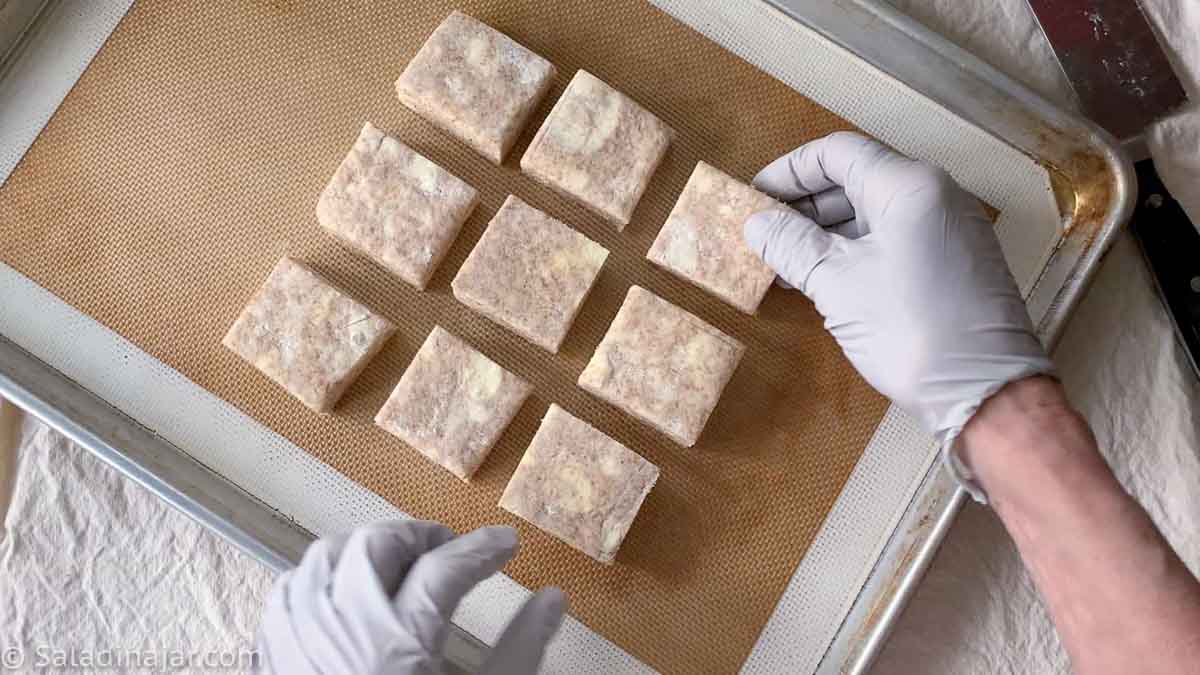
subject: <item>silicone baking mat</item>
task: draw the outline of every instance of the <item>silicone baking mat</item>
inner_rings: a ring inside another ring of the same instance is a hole
[[[746,317],[648,264],[643,257],[697,160],[703,159],[743,179],[783,151],[848,124],[657,10],[632,0],[541,2],[428,2],[410,5],[291,2],[177,2],[143,0],[134,6],[0,192],[0,257],[9,265],[405,511],[462,529],[503,521],[521,528],[523,549],[506,571],[526,586],[559,585],[571,595],[573,616],[660,671],[731,671],[745,658],[886,408],[843,358],[810,304],[797,294],[772,289],[757,318]],[[367,119],[480,188],[483,200],[425,293],[418,293],[320,232],[313,214],[317,195]],[[573,385],[631,283],[638,283],[708,320],[747,344],[747,354],[696,447],[685,450]],[[225,330],[281,254],[297,255],[398,323],[402,328],[329,417],[312,414],[219,345]],[[555,88],[502,168],[497,168],[400,106],[391,84],[428,33],[455,7],[474,15],[552,60],[560,70]],[[596,425],[660,466],[663,471],[612,568],[601,566],[494,506],[551,401]],[[613,252],[559,355],[553,357],[465,309],[450,294],[449,281],[506,195],[511,193],[569,223]],[[520,175],[516,163],[550,105],[577,68],[586,68],[663,117],[679,134],[624,234]],[[535,392],[471,485],[464,485],[370,423],[372,417],[435,322],[464,338],[535,385]]]

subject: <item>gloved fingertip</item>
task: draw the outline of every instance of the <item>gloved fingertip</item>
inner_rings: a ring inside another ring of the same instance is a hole
[[[519,539],[517,531],[510,526],[498,525],[479,527],[476,532],[484,533],[478,536],[485,536],[491,544],[498,548],[512,549],[514,551],[519,547]]]
[[[566,596],[559,588],[547,587],[540,590],[523,605],[505,629],[496,643],[487,662],[480,671],[481,675],[524,675],[538,672],[545,649],[562,624],[567,607]]]
[[[540,590],[530,602],[537,602],[546,616],[551,616],[557,614],[559,617],[558,621],[561,622],[561,617],[568,611],[569,603],[567,596],[562,590],[556,587],[545,587]]]
[[[750,185],[757,190],[763,192],[767,192],[771,185],[770,176],[768,173],[767,168],[762,169],[752,179]]]
[[[743,224],[743,235],[748,247],[783,280],[793,288],[804,290],[806,281],[813,270],[827,255],[832,244],[832,236],[811,219],[791,209],[780,208],[754,213]]]
[[[794,244],[795,237],[790,235],[800,235],[814,229],[814,234],[820,236],[822,230],[813,220],[792,209],[776,208],[753,213],[743,224],[743,236],[748,247],[768,264],[779,270],[772,257],[783,252],[776,249]]]
[[[772,211],[762,211],[751,215],[743,224],[743,236],[746,243],[761,259],[764,255],[770,232],[776,217]]]
[[[486,552],[487,556],[495,561],[499,569],[515,556],[519,546],[518,532],[510,526],[498,525],[480,527],[457,537],[450,548],[468,549],[480,552]]]
[[[532,625],[531,629],[536,641],[543,644],[549,641],[561,627],[568,608],[568,601],[565,593],[556,587],[543,587],[526,604],[521,613]]]
[[[551,639],[561,626],[568,607],[567,597],[563,591],[555,587],[544,587],[525,603],[511,624],[512,631],[509,635],[523,642],[543,645]]]

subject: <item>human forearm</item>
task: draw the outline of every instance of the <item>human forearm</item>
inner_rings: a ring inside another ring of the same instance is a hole
[[[1060,385],[1044,376],[1014,382],[986,401],[962,433],[962,458],[976,475],[995,510],[1014,539],[1041,592],[1076,668],[1082,673],[1184,673],[1200,662],[1200,587],[1168,545],[1140,506],[1123,490],[1102,458],[1086,422],[1070,407]]]

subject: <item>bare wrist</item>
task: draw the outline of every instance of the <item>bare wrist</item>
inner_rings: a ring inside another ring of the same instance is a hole
[[[1059,428],[1065,420],[1073,420],[1079,416],[1071,407],[1060,383],[1049,375],[1038,375],[1011,382],[982,403],[979,409],[963,429],[962,436],[973,446],[1015,445],[1018,439],[1013,435],[1015,422],[1023,429],[1045,431]]]
[[[1097,451],[1091,432],[1082,416],[1072,408],[1060,383],[1050,376],[1039,375],[1012,382],[984,402],[961,433],[960,458],[972,472],[995,506],[1014,497],[1016,491],[1028,491],[1033,483],[1056,478],[1068,480],[1080,470],[1107,469]]]

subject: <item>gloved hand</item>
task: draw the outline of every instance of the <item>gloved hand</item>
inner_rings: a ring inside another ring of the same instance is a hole
[[[298,567],[280,576],[268,597],[259,631],[260,672],[278,675],[436,674],[444,672],[442,651],[451,617],[462,597],[475,585],[502,568],[517,550],[517,533],[509,527],[485,527],[458,537],[440,524],[418,521],[388,521],[365,526],[347,535],[318,540],[308,550]],[[561,590],[551,588],[540,591],[524,605],[500,638],[481,672],[487,675],[528,675],[537,671],[545,646],[560,625],[567,603]]]
[[[1002,254],[998,240],[980,202],[960,188],[944,171],[900,155],[857,133],[839,132],[808,144],[772,162],[754,178],[755,187],[793,205],[799,212],[778,209],[753,215],[745,224],[745,239],[785,284],[800,290],[811,299],[850,361],[873,387],[912,414],[948,448],[984,400],[1012,381],[1052,370],[1052,365],[1033,330],[1025,305]],[[965,469],[948,453],[953,469],[966,480]]]

